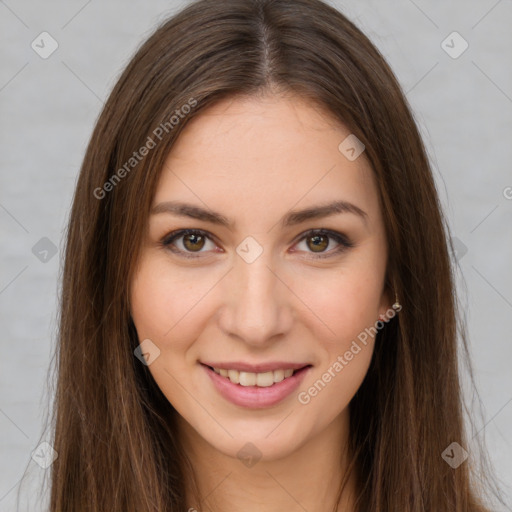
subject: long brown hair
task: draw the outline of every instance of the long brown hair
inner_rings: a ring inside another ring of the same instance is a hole
[[[51,511],[186,511],[184,481],[193,470],[175,432],[175,411],[133,352],[140,343],[130,316],[128,289],[138,258],[156,185],[165,159],[185,125],[207,107],[224,98],[288,91],[315,102],[350,129],[364,144],[379,190],[390,251],[386,278],[402,302],[403,310],[379,332],[368,374],[350,404],[350,447],[359,482],[358,511],[449,512],[484,512],[487,472],[478,473],[471,449],[470,458],[454,469],[441,456],[454,441],[470,452],[464,427],[463,400],[460,383],[459,356],[469,357],[463,325],[458,318],[449,237],[426,152],[405,96],[383,57],[364,34],[340,12],[318,0],[198,0],[161,24],[135,54],[113,89],[96,124],[81,167],[69,221],[62,278],[61,305],[55,370],[57,377],[52,423],[53,447],[59,455],[51,467]]]

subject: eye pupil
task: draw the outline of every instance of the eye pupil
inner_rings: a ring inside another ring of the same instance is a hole
[[[202,249],[204,245],[204,237],[201,235],[195,234],[191,234],[185,235],[183,238],[183,243],[187,250]],[[192,247],[191,248],[188,244],[191,240],[193,245],[199,243],[199,247],[197,246],[192,245]]]
[[[328,237],[324,235],[314,235],[310,237],[309,236],[309,240],[314,240],[313,245],[313,246],[309,248],[315,248],[313,252],[320,252],[325,249],[328,245]],[[320,251],[315,250],[320,248]],[[323,239],[323,242],[319,240]]]

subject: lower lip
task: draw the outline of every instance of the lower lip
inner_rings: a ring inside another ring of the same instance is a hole
[[[227,400],[238,406],[256,409],[260,409],[273,406],[277,404],[293,393],[298,387],[311,367],[305,367],[297,371],[290,377],[286,378],[280,382],[268,387],[248,386],[247,387],[232,383],[229,379],[218,374],[209,367],[205,365],[201,364],[213,382],[218,392]]]

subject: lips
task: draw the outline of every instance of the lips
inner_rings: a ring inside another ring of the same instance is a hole
[[[216,363],[201,363],[201,364],[217,391],[226,399],[232,403],[242,407],[260,409],[275,406],[295,391],[311,368],[311,364],[278,362],[260,364],[234,363],[224,362]],[[238,374],[240,379],[238,383],[231,381],[233,374]],[[280,377],[275,380],[276,373]],[[288,376],[284,377],[285,370]],[[220,366],[209,366],[213,364]]]

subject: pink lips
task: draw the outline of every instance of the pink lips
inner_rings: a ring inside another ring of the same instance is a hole
[[[310,369],[311,365],[283,363],[272,363],[260,365],[250,365],[242,363],[215,363],[215,368],[234,369],[251,372],[259,373],[281,369],[287,369],[291,368],[295,370],[294,374],[280,382],[268,387],[248,386],[247,387],[232,383],[229,379],[216,373],[210,368],[210,363],[201,363],[202,366],[212,381],[218,392],[226,399],[232,403],[239,406],[255,409],[260,409],[273,406],[277,404],[283,400],[296,390]]]

